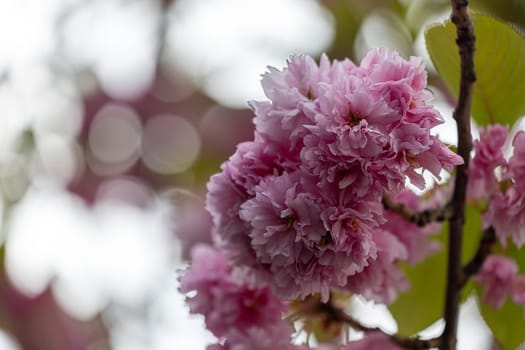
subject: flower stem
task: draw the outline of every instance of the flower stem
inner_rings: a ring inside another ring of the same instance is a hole
[[[406,337],[395,334],[388,334],[378,327],[372,327],[364,325],[334,305],[330,301],[327,303],[317,303],[313,311],[316,312],[326,314],[331,320],[348,325],[350,327],[355,330],[361,331],[366,333],[379,332],[390,338],[391,341],[406,349],[417,350],[424,350],[437,347],[441,344],[441,337],[439,337],[428,339],[422,339],[418,337]]]
[[[476,253],[472,259],[463,267],[463,273],[460,285],[460,287],[464,287],[470,277],[474,275],[479,272],[483,264],[488,256],[492,253],[492,249],[496,241],[496,235],[493,227],[490,227],[484,231],[483,230],[483,235],[480,240],[478,249]]]
[[[388,194],[384,193],[382,200],[383,206],[387,209],[399,215],[409,222],[416,224],[418,226],[422,227],[434,222],[441,222],[446,220],[452,216],[451,207],[447,205],[442,207],[432,209],[428,209],[418,212],[412,210],[402,203],[397,203],[390,198]]]

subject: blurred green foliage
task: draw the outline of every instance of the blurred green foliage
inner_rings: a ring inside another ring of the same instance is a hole
[[[494,18],[476,13],[473,17],[476,40],[475,65],[477,80],[475,85],[472,108],[472,114],[476,122],[482,125],[493,123],[512,125],[525,113],[525,79],[525,38],[511,26]],[[426,31],[426,42],[428,50],[434,64],[445,82],[455,96],[459,93],[459,55],[455,41],[456,34],[454,25],[449,21],[444,24],[433,26]]]

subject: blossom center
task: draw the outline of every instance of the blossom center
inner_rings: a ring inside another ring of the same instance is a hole
[[[359,113],[355,113],[351,111],[350,110],[348,117],[348,124],[352,126],[356,126],[360,124],[360,122],[363,118],[362,117]]]
[[[294,215],[288,215],[282,218],[282,219],[285,224],[286,224],[288,229],[292,228],[296,219]]]
[[[333,241],[332,236],[330,231],[326,231],[321,238],[319,242],[319,246],[325,246],[331,244]]]

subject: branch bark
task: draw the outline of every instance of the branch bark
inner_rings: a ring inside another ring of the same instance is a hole
[[[488,256],[492,253],[492,249],[496,241],[496,235],[493,227],[490,227],[484,231],[479,244],[478,249],[476,253],[472,259],[463,267],[463,272],[462,277],[460,283],[460,288],[464,287],[470,277],[479,272],[484,262]]]
[[[441,343],[441,337],[426,339],[422,339],[418,337],[405,337],[395,334],[389,334],[384,332],[381,328],[365,326],[337,307],[330,302],[326,303],[318,303],[313,311],[323,313],[329,316],[334,321],[347,325],[356,330],[367,333],[372,332],[380,332],[386,335],[393,342],[404,348],[414,350],[424,350],[439,347]]]
[[[433,222],[441,222],[446,220],[451,217],[452,212],[451,210],[451,206],[447,205],[439,208],[432,209],[428,209],[418,212],[412,210],[405,205],[401,203],[397,203],[394,201],[385,193],[382,199],[383,206],[387,209],[401,216],[407,221],[415,224],[421,227],[425,226]]]
[[[453,215],[449,220],[449,249],[447,275],[447,285],[444,315],[445,327],[442,337],[442,350],[455,350],[457,342],[457,332],[461,285],[463,276],[463,269],[461,263],[461,256],[465,210],[466,189],[468,180],[468,169],[472,144],[472,139],[470,127],[470,116],[474,83],[476,79],[474,64],[475,39],[472,22],[469,13],[467,0],[451,0],[452,12],[451,20],[455,24],[457,31],[457,38],[456,42],[459,48],[461,63],[460,89],[458,101],[453,116],[457,124],[458,146],[458,153],[464,160],[464,164],[457,168],[454,191],[451,203]]]

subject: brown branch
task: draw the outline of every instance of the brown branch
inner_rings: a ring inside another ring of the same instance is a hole
[[[453,213],[453,217],[449,220],[449,247],[446,296],[444,313],[445,327],[442,337],[442,350],[456,350],[460,295],[463,272],[461,264],[461,257],[463,229],[465,217],[465,201],[468,178],[467,174],[472,146],[472,138],[470,128],[470,114],[472,101],[473,85],[476,79],[474,68],[474,61],[475,39],[472,22],[468,10],[468,0],[451,0],[452,10],[451,20],[455,24],[457,31],[457,41],[461,62],[460,88],[458,102],[454,111],[453,116],[457,124],[458,146],[458,154],[464,159],[464,163],[457,168],[454,191],[451,204]]]
[[[404,348],[414,350],[421,350],[435,348],[439,348],[442,342],[442,338],[438,337],[429,339],[422,339],[418,337],[408,338],[404,337],[400,337],[397,335],[391,335],[391,339],[399,345]]]
[[[441,222],[446,220],[450,218],[452,213],[451,208],[449,205],[433,209],[428,209],[418,212],[412,210],[402,203],[398,203],[394,201],[385,193],[382,199],[383,206],[387,209],[399,215],[409,222],[413,223],[421,227],[425,226],[433,222]]]
[[[484,262],[488,256],[492,253],[492,249],[496,241],[496,237],[495,232],[493,227],[490,227],[484,231],[479,243],[477,251],[473,258],[463,267],[463,271],[462,276],[460,283],[460,288],[464,287],[470,277],[479,272]]]
[[[334,321],[346,324],[352,328],[366,333],[371,332],[380,332],[384,334],[397,344],[406,349],[419,350],[424,350],[439,347],[441,343],[441,338],[423,339],[416,337],[404,337],[396,334],[392,335],[385,332],[380,327],[370,327],[362,324],[339,308],[329,302],[327,303],[319,303],[317,306],[316,311],[326,314]]]

